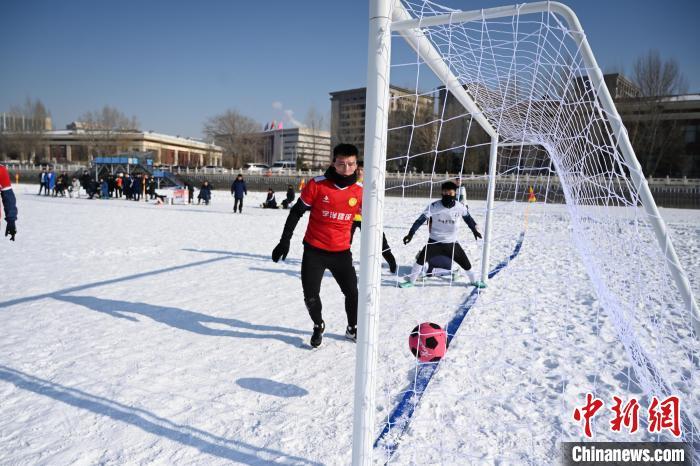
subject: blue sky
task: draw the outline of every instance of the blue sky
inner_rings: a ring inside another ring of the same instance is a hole
[[[142,129],[200,138],[204,119],[232,108],[261,122],[285,119],[285,110],[291,111],[295,119],[303,121],[311,106],[328,116],[330,108],[328,92],[366,86],[367,0],[235,1],[73,1],[5,0],[0,8],[0,66],[0,112],[21,104],[28,97],[41,99],[52,113],[55,128],[60,129],[83,113],[109,105],[139,119]],[[662,58],[676,58],[688,81],[690,92],[700,92],[700,27],[700,0],[673,0],[666,2],[643,0],[564,0],[579,16],[603,72],[621,69],[631,74],[633,60],[653,48],[660,51]],[[446,0],[438,3],[461,9],[469,10],[515,3],[507,0]]]

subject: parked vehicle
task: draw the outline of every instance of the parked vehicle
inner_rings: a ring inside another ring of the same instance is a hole
[[[248,163],[244,165],[243,170],[249,173],[262,173],[267,172],[270,168],[268,165],[260,163]]]
[[[226,168],[219,166],[205,166],[206,172],[213,173],[222,173],[224,174],[230,172]]]
[[[285,173],[296,168],[296,161],[288,161],[280,160],[282,161],[277,161],[273,163],[271,170],[272,174]]]

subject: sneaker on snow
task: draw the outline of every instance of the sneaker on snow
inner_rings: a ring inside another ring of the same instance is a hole
[[[313,333],[310,340],[310,345],[315,348],[319,347],[322,341],[322,335],[325,329],[325,323],[322,321],[320,325],[314,325]]]
[[[347,326],[345,334],[345,337],[350,340],[354,342],[356,342],[357,336],[357,327],[355,326]]]

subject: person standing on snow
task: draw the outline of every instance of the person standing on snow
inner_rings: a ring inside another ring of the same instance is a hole
[[[5,214],[5,219],[7,223],[5,231],[5,237],[9,236],[11,241],[15,241],[15,237],[17,232],[16,227],[16,222],[18,214],[16,203],[16,199],[11,184],[9,172],[5,166],[0,165],[0,198]]]
[[[243,199],[246,194],[247,196],[247,189],[246,184],[243,178],[242,174],[238,174],[231,187],[231,192],[234,197],[234,201],[233,212],[235,213],[238,207],[238,212],[242,214],[242,209]]]
[[[272,252],[272,261],[286,260],[295,227],[305,212],[310,210],[310,216],[303,242],[304,250],[301,267],[301,279],[305,305],[314,324],[310,344],[313,348],[321,345],[325,324],[322,315],[322,305],[320,297],[320,287],[325,270],[330,270],[345,297],[345,307],[347,322],[345,337],[356,342],[357,332],[357,310],[358,300],[357,277],[352,261],[352,254],[350,248],[350,230],[354,216],[361,211],[362,195],[362,185],[358,183],[356,174],[358,150],[353,144],[338,144],[333,151],[333,163],[323,175],[312,179],[303,189],[298,200],[290,210],[280,241]]]

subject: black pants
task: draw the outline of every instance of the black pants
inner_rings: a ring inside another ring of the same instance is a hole
[[[461,246],[458,242],[452,243],[444,243],[436,242],[431,239],[427,243],[416,256],[416,262],[420,265],[424,265],[425,261],[430,261],[431,258],[438,256],[445,256],[451,258],[461,267],[465,270],[470,270],[471,266],[470,262]]]
[[[384,232],[382,232],[382,256],[391,266],[392,262],[395,266],[395,259],[392,252],[387,240]],[[350,243],[352,243],[356,229],[361,229],[361,221],[355,220],[352,225],[351,230],[351,236]]]
[[[48,189],[45,184],[46,183],[41,182],[40,184],[39,193],[37,194],[41,195],[42,193],[42,189],[43,191],[46,187],[47,192],[48,190]]]
[[[238,207],[238,212],[242,213],[242,210],[243,198],[241,198],[235,197],[233,210],[235,213]]]
[[[327,268],[334,277],[345,297],[345,309],[349,326],[357,326],[357,318],[358,294],[356,273],[352,261],[352,255],[350,251],[334,252],[329,252],[305,245],[302,261],[301,276],[304,298],[307,309],[314,324],[320,325],[322,321],[322,305],[320,297],[320,288],[324,272]]]

